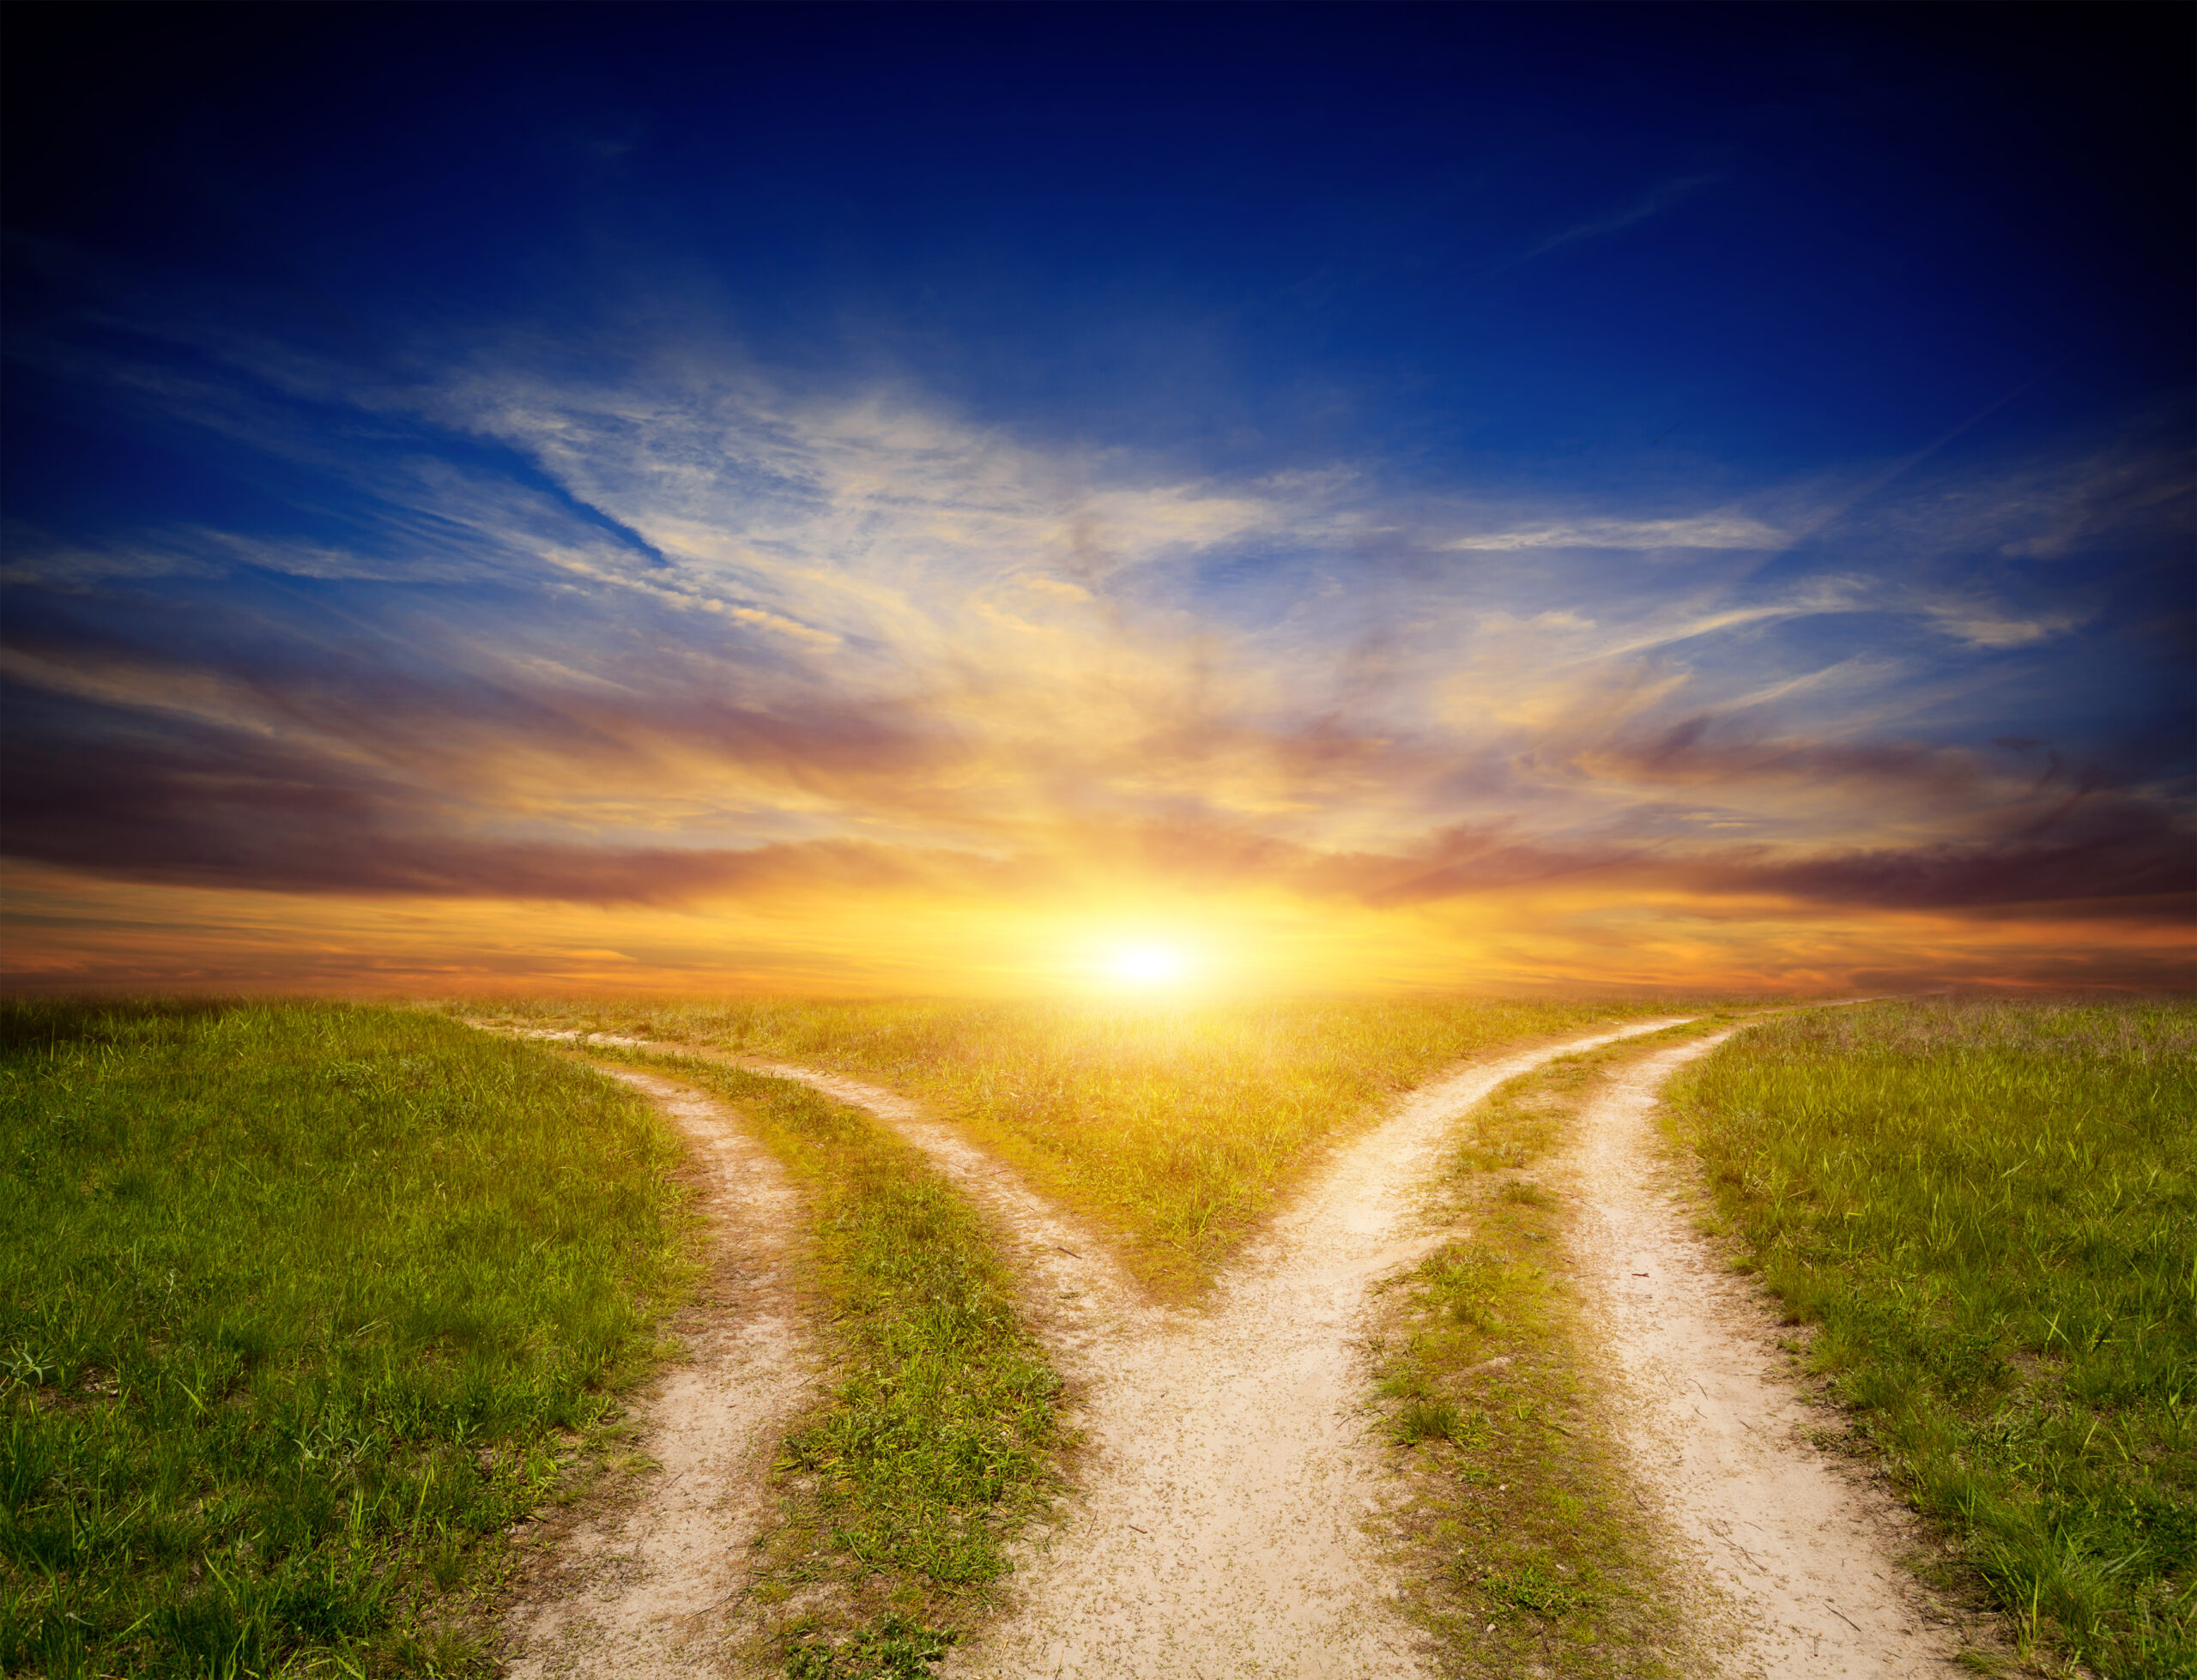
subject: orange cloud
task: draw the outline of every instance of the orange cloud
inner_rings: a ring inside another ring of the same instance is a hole
[[[1375,504],[1347,471],[1223,485],[1116,473],[880,400],[807,408],[741,385],[674,378],[638,396],[482,374],[437,396],[455,420],[527,454],[594,523],[524,488],[416,471],[387,492],[420,560],[198,531],[21,558],[11,586],[5,776],[9,977],[16,985],[566,986],[988,991],[1071,985],[1120,929],[1171,928],[1210,948],[1209,979],[1230,986],[1837,986],[1867,976],[2157,985],[2188,981],[2194,852],[2186,800],[2155,749],[2078,755],[1997,725],[1911,726],[1918,705],[1981,715],[1988,660],[2040,657],[2077,620],[1843,560],[1798,581],[1756,576],[1760,552],[1811,524],[1807,508],[1703,500],[1689,511]]]

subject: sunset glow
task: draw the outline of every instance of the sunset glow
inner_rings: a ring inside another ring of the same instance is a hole
[[[2166,22],[2008,15],[1988,45],[1889,14],[1491,8],[1187,12],[866,13],[548,9],[440,32],[403,9],[297,16],[259,45],[52,21],[13,148],[4,831],[7,980],[18,988],[1215,994],[1280,990],[2187,985],[2192,978],[2190,321],[2186,141],[2121,82],[2175,55],[2106,39]],[[2034,88],[2069,63],[2112,69],[2061,92],[2041,126]],[[83,141],[72,89],[129,87]]]
[[[1171,985],[1185,979],[1189,967],[1183,953],[1168,946],[1147,945],[1126,947],[1115,955],[1109,969],[1115,978],[1129,985],[1144,987]]]

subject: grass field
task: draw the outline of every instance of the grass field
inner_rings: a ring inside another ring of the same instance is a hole
[[[1812,1332],[1806,1358],[1854,1411],[1857,1433],[1921,1508],[1948,1526],[2025,1637],[2120,1680],[2197,1674],[2197,1006],[2066,1006],[1947,1002],[1886,1003],[1775,1019],[1741,1035],[1673,1085],[1679,1133],[1705,1161],[1720,1212],[1764,1283]]]
[[[733,1103],[799,1182],[810,1213],[818,1313],[833,1372],[820,1403],[788,1431],[778,1465],[778,1518],[752,1575],[759,1600],[778,1608],[769,1637],[792,1680],[928,1673],[924,1665],[986,1602],[985,1590],[1008,1571],[1004,1544],[1061,1484],[1054,1459],[1066,1441],[1057,1417],[1062,1383],[1014,1317],[1008,1278],[973,1209],[921,1156],[864,1115],[798,1085],[710,1062],[613,1049],[600,1054],[669,1073]]]
[[[699,1059],[596,1043],[558,1051],[481,1034],[434,1013],[322,1004],[0,1007],[0,1665],[56,1677],[484,1674],[481,1617],[511,1521],[570,1491],[694,1276],[696,1246],[678,1139],[644,1101],[577,1064],[583,1057],[649,1065],[726,1099],[794,1176],[806,1207],[803,1279],[828,1378],[779,1446],[769,1523],[748,1575],[774,1662],[796,1680],[917,1676],[993,1606],[1011,1542],[1073,1467],[1061,1382],[1022,1324],[984,1217],[887,1127],[799,1084]],[[1854,1418],[1854,1440],[1949,1535],[2040,1659],[2125,1680],[2197,1674],[2197,1007],[1920,1002],[1787,1013],[1754,1024],[1673,1084],[1671,1126],[1706,1171],[1712,1222],[1800,1325],[1802,1357]],[[912,1093],[1105,1228],[1156,1294],[1190,1298],[1304,1171],[1404,1088],[1463,1058],[1684,1006],[1388,1002],[1170,1007],[969,1004],[467,1006],[467,1016],[629,1035],[859,1073]],[[1565,1059],[1500,1089],[1465,1121],[1437,1198],[1455,1237],[1387,1290],[1374,1405],[1413,1489],[1401,1540],[1409,1601],[1467,1675],[1534,1669],[1565,1680],[1686,1671],[1677,1596],[1599,1407],[1596,1332],[1568,1278],[1569,1192],[1543,1168],[1607,1067],[1706,1024]]]
[[[9,1670],[59,1677],[432,1673],[483,1668],[437,1602],[481,1573],[478,1543],[548,1496],[573,1451],[651,1355],[654,1320],[691,1275],[677,1142],[645,1103],[583,1071],[420,1012],[335,1005],[0,1006],[0,1659]]]
[[[1714,1016],[1694,1024],[1561,1059],[1501,1085],[1468,1116],[1434,1196],[1435,1216],[1457,1234],[1389,1287],[1376,1355],[1376,1403],[1385,1433],[1401,1452],[1409,1501],[1401,1512],[1408,1604],[1443,1645],[1448,1670],[1466,1677],[1529,1673],[1578,1680],[1688,1672],[1679,1597],[1632,1493],[1597,1373],[1601,1357],[1587,1306],[1570,1278],[1573,1197],[1534,1171],[1570,1139],[1574,1116],[1610,1067],[1729,1022]]]
[[[1193,1296],[1325,1146],[1372,1116],[1384,1101],[1450,1063],[1525,1041],[1689,1009],[1682,1004],[1406,999],[1168,1006],[1153,1004],[481,1002],[447,1006],[467,1017],[531,1027],[613,1031],[869,1074],[924,1099],[1054,1196],[1116,1234],[1130,1267],[1159,1295]]]

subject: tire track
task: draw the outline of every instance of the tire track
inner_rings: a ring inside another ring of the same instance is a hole
[[[1630,1402],[1623,1409],[1633,1464],[1721,1598],[1737,1646],[1728,1671],[1755,1680],[1897,1680],[1950,1669],[1958,1643],[1897,1562],[1914,1544],[1912,1523],[1882,1489],[1855,1479],[1805,1437],[1822,1418],[1780,1375],[1773,1320],[1758,1289],[1733,1274],[1713,1247],[1694,1233],[1657,1150],[1651,1117],[1669,1077],[1730,1036],[1728,1030],[1650,1055],[1618,1072],[1582,1113],[1579,1140],[1568,1157],[1581,1203],[1578,1236],[1582,1278],[1601,1295],[1609,1345]]]
[[[729,1107],[663,1077],[601,1064],[597,1070],[644,1093],[681,1127],[705,1184],[699,1206],[709,1222],[706,1284],[683,1330],[688,1354],[637,1407],[645,1424],[637,1446],[657,1464],[633,1502],[584,1519],[551,1542],[517,1601],[504,1609],[505,1655],[512,1680],[610,1675],[657,1680],[733,1672],[728,1644],[744,1578],[743,1558],[764,1515],[764,1473],[786,1423],[808,1397],[816,1378],[816,1353],[792,1291],[792,1268],[805,1220],[798,1194],[774,1157],[747,1135]]]

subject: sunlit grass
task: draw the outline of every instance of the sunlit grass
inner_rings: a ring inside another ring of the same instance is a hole
[[[2197,1673],[2197,1018],[2193,1005],[2073,1006],[1946,1002],[1873,1005],[1774,1020],[1746,1032],[1673,1085],[1685,1136],[1702,1151],[1720,1205],[1767,1286],[1815,1330],[1808,1360],[1855,1410],[1856,1429],[1920,1508],[1946,1524],[2023,1632],[2115,1677]]]
[[[1029,1175],[1042,1188],[1114,1233],[1132,1270],[1161,1295],[1193,1296],[1326,1147],[1375,1117],[1386,1101],[1451,1063],[1520,1043],[1688,1008],[1671,1002],[1417,1000],[1189,1005],[1074,1003],[499,1002],[449,1006],[469,1015],[536,1026],[614,1031],[859,1073],[915,1094]]]
[[[778,1455],[778,1518],[761,1542],[748,1589],[764,1604],[782,1606],[771,1631],[775,1656],[796,1680],[924,1671],[921,1652],[936,1650],[988,1602],[985,1590],[1008,1571],[1006,1544],[1060,1484],[1053,1457],[1066,1442],[1056,1416],[1062,1383],[1014,1314],[1009,1280],[974,1209],[921,1155],[864,1115],[794,1083],[710,1062],[614,1048],[598,1054],[671,1073],[732,1103],[795,1178],[807,1206],[815,1315],[832,1372],[820,1402],[791,1425]]]
[[[651,1323],[689,1275],[677,1142],[645,1103],[586,1072],[418,1012],[330,1006],[0,1006],[0,1663],[50,1677],[486,1671],[463,1641],[421,1611],[479,1574],[478,1543],[548,1497],[577,1436],[601,1421],[652,1349]]]

